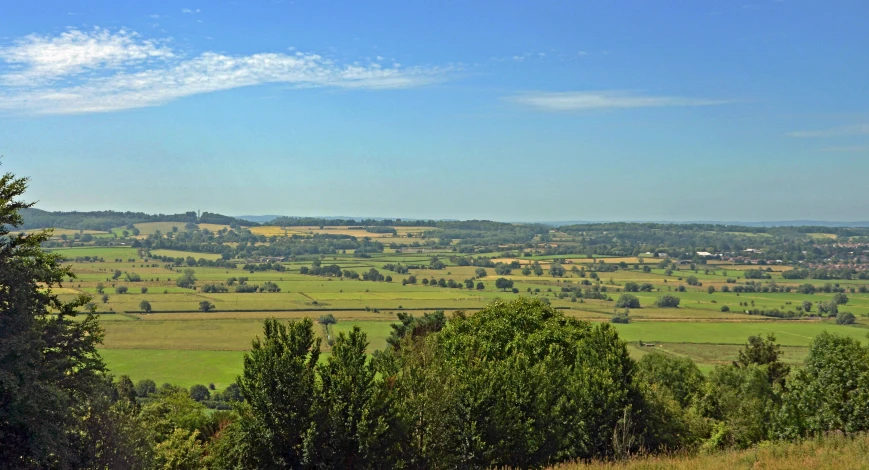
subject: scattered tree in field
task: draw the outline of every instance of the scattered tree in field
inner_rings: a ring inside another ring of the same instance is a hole
[[[806,301],[808,300],[802,302],[802,309],[806,312],[808,313],[811,312],[813,305],[814,304],[810,301]]]
[[[513,287],[513,281],[502,277],[495,280],[495,287],[504,291]]]
[[[842,325],[851,325],[856,322],[856,318],[853,313],[848,312],[844,312],[837,315],[836,319],[836,323]]]
[[[191,386],[189,393],[190,398],[198,402],[201,402],[210,399],[211,394],[207,386],[199,384]]]
[[[714,294],[716,291],[715,287],[711,285],[710,284],[707,288],[707,292],[710,294]]]
[[[478,282],[476,285],[476,290],[484,290],[485,288],[485,286],[483,282]]]
[[[622,294],[616,302],[615,307],[618,308],[631,308],[633,309],[640,308],[640,302],[639,298],[634,295],[630,294]]]
[[[137,397],[142,398],[146,398],[157,391],[156,385],[154,381],[150,379],[143,379],[136,383],[135,388],[135,393]]]
[[[195,276],[195,270],[187,268],[182,271],[182,276],[176,280],[176,286],[184,288],[192,288],[195,284],[197,280]]]
[[[839,292],[841,293],[836,293],[833,297],[831,301],[838,305],[846,305],[849,301],[848,297],[843,293]]]
[[[562,277],[564,276],[566,271],[565,270],[563,266],[559,263],[552,263],[550,266],[549,272],[552,277]]]
[[[96,286],[96,292],[101,295],[105,293],[104,292],[105,287],[103,283],[98,283]]]
[[[208,312],[214,309],[215,305],[208,301],[201,301],[199,304],[199,311],[204,312]]]
[[[655,301],[655,306],[659,308],[677,308],[680,303],[680,298],[668,294],[660,297]]]
[[[482,278],[487,276],[487,272],[485,268],[480,267],[475,270],[475,276],[478,278]]]
[[[152,309],[152,308],[151,304],[146,300],[144,300],[140,302],[139,307],[140,310],[146,313],[151,313]]]
[[[128,291],[128,287],[126,286],[120,285],[122,286],[117,286],[115,289],[115,293],[118,294],[126,294]]]

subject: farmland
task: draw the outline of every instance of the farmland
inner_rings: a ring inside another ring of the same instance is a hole
[[[332,314],[337,319],[334,334],[358,325],[369,334],[369,352],[383,348],[398,312],[475,311],[495,301],[527,296],[544,300],[573,318],[605,323],[624,310],[614,304],[629,288],[641,307],[629,309],[630,323],[615,325],[635,358],[654,350],[695,360],[704,371],[733,360],[748,336],[772,333],[784,348],[786,361],[799,365],[813,336],[828,330],[865,341],[869,323],[869,279],[788,279],[785,273],[795,268],[778,262],[759,269],[756,263],[722,259],[668,261],[648,252],[635,255],[589,254],[569,229],[525,234],[532,243],[475,249],[473,255],[463,255],[457,248],[466,234],[441,227],[399,226],[376,230],[359,226],[264,226],[234,231],[228,225],[204,224],[192,226],[176,222],[135,223],[138,232],[109,245],[67,243],[50,248],[70,264],[76,277],[57,291],[67,299],[82,292],[93,296],[92,308],[100,314],[106,331],[103,353],[113,373],[183,384],[208,381],[225,387],[240,369],[241,352],[247,350],[265,318],[300,319]],[[273,257],[242,253],[239,243],[264,251],[284,246],[305,246],[318,240],[348,244],[325,253]],[[838,308],[856,316],[854,325],[838,325],[830,315],[816,315],[817,308],[834,300],[842,292],[848,301]],[[767,233],[727,232],[719,236],[775,243],[775,237]],[[678,308],[655,307],[657,298],[672,294],[680,300]],[[830,243],[834,235],[809,233],[806,242]],[[179,286],[177,280],[192,269],[193,286]],[[799,313],[787,319],[768,315],[768,311]],[[313,269],[335,266],[328,274],[312,275]],[[808,285],[818,288],[812,293],[801,293],[798,287]],[[441,233],[450,238],[433,244],[432,238]],[[372,271],[381,277],[377,280],[362,280]],[[230,238],[233,233],[250,234],[248,239]],[[802,311],[807,302],[817,306],[813,312]],[[213,234],[227,237],[214,243]],[[123,234],[123,226],[110,233]],[[497,283],[506,279],[509,288]],[[199,311],[206,302],[208,312]]]

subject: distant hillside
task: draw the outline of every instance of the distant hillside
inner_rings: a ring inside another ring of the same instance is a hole
[[[849,222],[837,221],[800,220],[778,221],[745,222],[737,221],[716,221],[712,220],[702,221],[671,221],[662,220],[658,221],[551,221],[537,222],[555,227],[574,225],[603,224],[618,222],[645,224],[649,223],[660,224],[685,225],[720,225],[750,227],[840,227],[863,228],[869,227],[869,221],[853,221]]]
[[[244,215],[240,216],[235,217],[241,220],[253,222],[258,223],[266,223],[279,218],[283,216],[277,215]]]
[[[188,212],[180,214],[159,214],[155,215],[137,212],[96,211],[88,212],[50,212],[37,209],[26,209],[21,211],[24,221],[22,229],[59,228],[79,230],[91,230],[108,231],[116,227],[120,227],[138,223],[151,222],[208,223],[212,224],[231,225],[235,224],[248,226],[260,224],[227,216],[205,212],[198,216],[196,212]]]

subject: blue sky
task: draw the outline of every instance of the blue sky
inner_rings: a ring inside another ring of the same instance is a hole
[[[869,208],[869,1],[752,0],[528,2],[496,1],[112,1],[38,1],[5,3],[0,20],[0,147],[4,170],[33,177],[29,196],[49,211],[106,209],[175,212],[198,209],[233,214],[335,215],[516,220],[868,220]]]

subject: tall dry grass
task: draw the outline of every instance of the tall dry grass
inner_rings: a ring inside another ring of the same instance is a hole
[[[869,469],[869,435],[863,434],[851,437],[836,435],[795,443],[765,443],[754,448],[746,450],[736,450],[697,455],[640,457],[618,462],[602,462],[563,464],[552,468],[556,470],[602,469],[611,470],[661,470],[666,469],[689,470],[726,470],[749,469],[780,470],[805,469],[828,469],[832,470]]]

